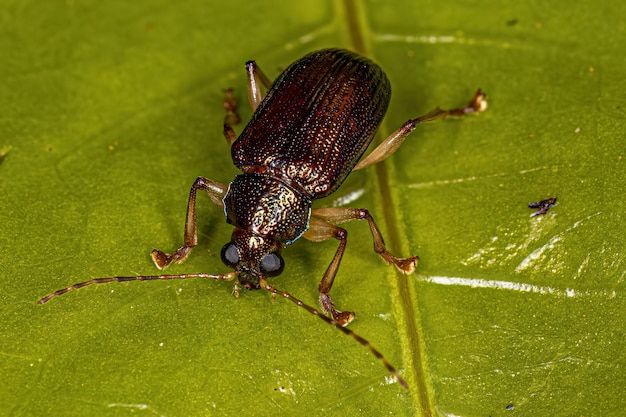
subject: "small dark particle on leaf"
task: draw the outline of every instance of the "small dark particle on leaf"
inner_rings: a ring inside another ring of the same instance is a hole
[[[539,208],[539,210],[531,214],[531,216],[535,216],[539,215],[546,214],[549,209],[553,207],[556,204],[557,198],[555,195],[555,197],[551,197],[547,199],[535,202],[529,203],[528,206],[530,208]]]
[[[507,405],[505,408],[505,410],[513,410],[514,408],[514,404],[510,403],[512,404]]]
[[[506,25],[509,26],[514,26],[520,21],[517,19],[512,19],[507,21],[506,20]]]

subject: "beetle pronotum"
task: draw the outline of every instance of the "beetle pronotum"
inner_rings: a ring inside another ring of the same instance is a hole
[[[151,255],[157,267],[162,270],[173,262],[182,263],[197,244],[196,213],[196,192],[205,190],[214,204],[223,207],[227,221],[235,227],[230,241],[221,250],[222,261],[234,271],[222,274],[185,274],[97,278],[58,290],[40,299],[39,305],[72,290],[95,284],[132,281],[204,278],[229,281],[234,280],[247,289],[263,289],[286,298],[349,335],[371,351],[406,389],[407,384],[394,367],[369,342],[344,327],[354,319],[354,312],[337,310],[330,294],[347,242],[347,230],[336,225],[354,220],[367,220],[373,239],[375,252],[386,262],[406,274],[413,273],[418,261],[417,256],[398,258],[389,252],[377,225],[366,208],[311,208],[311,201],[333,194],[351,172],[382,161],[395,152],[408,135],[421,123],[482,111],[486,108],[486,97],[479,89],[467,106],[450,110],[437,109],[423,116],[406,122],[359,162],[374,136],[388,107],[391,91],[386,75],[378,65],[367,59],[346,50],[328,49],[311,53],[290,65],[272,85],[253,60],[246,63],[248,79],[248,100],[255,114],[238,138],[229,124],[224,124],[224,135],[231,148],[233,162],[242,172],[228,186],[199,176],[190,189],[183,245],[170,255],[154,248]],[[319,285],[321,308],[329,317],[268,283],[267,278],[279,275],[285,266],[280,251],[301,237],[316,242],[337,238],[339,246]],[[234,99],[230,90],[226,90],[227,123],[238,120]],[[261,85],[269,90],[263,95]]]

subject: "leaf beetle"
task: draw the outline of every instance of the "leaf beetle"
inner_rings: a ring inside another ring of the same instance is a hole
[[[235,227],[230,240],[221,250],[222,262],[234,271],[222,274],[186,274],[97,278],[58,290],[40,299],[38,304],[43,304],[55,297],[92,284],[146,280],[205,278],[228,281],[234,280],[246,289],[262,289],[285,297],[349,335],[372,351],[405,388],[406,383],[395,368],[369,342],[344,327],[354,319],[354,312],[337,310],[330,294],[347,242],[347,231],[337,225],[354,220],[367,220],[374,242],[374,251],[386,262],[405,274],[413,273],[419,257],[398,258],[389,252],[378,227],[367,209],[338,207],[311,209],[312,201],[328,196],[336,191],[350,173],[381,161],[392,155],[418,124],[484,110],[487,104],[485,95],[479,89],[467,106],[450,110],[437,109],[421,117],[410,119],[383,141],[365,158],[361,159],[372,140],[387,110],[391,94],[390,83],[381,68],[370,60],[350,51],[339,49],[326,49],[310,53],[291,64],[272,84],[254,61],[247,61],[248,99],[253,111],[252,118],[238,138],[229,124],[239,120],[232,90],[226,90],[224,135],[229,144],[234,165],[242,171],[228,186],[199,176],[190,189],[184,235],[184,245],[169,255],[155,248],[150,255],[157,267],[162,270],[173,262],[182,263],[197,244],[196,197],[198,191],[206,192],[214,204],[223,208],[228,223]],[[319,285],[321,308],[329,317],[268,283],[267,278],[279,276],[285,267],[281,249],[301,238],[316,242],[337,239],[339,245]],[[262,86],[268,90],[263,96]]]

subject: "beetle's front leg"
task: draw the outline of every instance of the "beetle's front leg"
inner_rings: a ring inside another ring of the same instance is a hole
[[[207,192],[213,203],[223,208],[223,204],[222,200],[227,192],[227,187],[221,183],[202,177],[198,177],[195,181],[191,188],[188,202],[187,215],[185,225],[184,242],[186,243],[178,249],[172,254],[167,254],[157,249],[153,249],[151,256],[158,269],[165,269],[171,262],[182,263],[197,244],[196,207],[196,195],[198,190]]]

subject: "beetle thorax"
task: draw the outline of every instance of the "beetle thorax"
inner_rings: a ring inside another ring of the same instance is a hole
[[[250,244],[259,245],[258,239],[267,239],[289,244],[296,240],[307,230],[309,221],[311,203],[309,199],[277,178],[270,175],[250,174],[237,175],[230,185],[227,193],[223,200],[227,222],[243,230],[250,232],[252,237]]]

